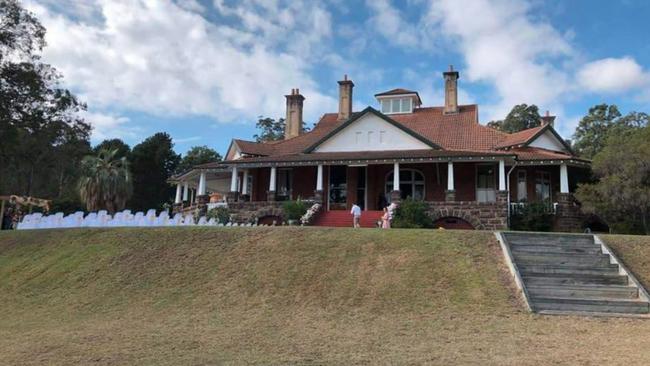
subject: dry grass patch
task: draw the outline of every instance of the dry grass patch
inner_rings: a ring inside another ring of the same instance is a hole
[[[0,233],[0,343],[0,364],[41,365],[95,364],[100,365],[267,364],[472,364],[505,365],[622,363],[647,364],[650,360],[647,344],[650,322],[626,319],[595,319],[538,316],[526,313],[514,291],[492,233],[471,231],[375,230],[292,228],[219,229],[215,228],[155,228],[40,231]]]

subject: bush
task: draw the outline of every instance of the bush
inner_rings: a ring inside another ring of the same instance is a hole
[[[433,223],[430,217],[427,213],[428,207],[426,203],[422,201],[416,201],[409,197],[401,203],[395,211],[393,221],[391,226],[397,228],[432,228]]]
[[[85,211],[86,207],[80,200],[72,198],[63,198],[59,199],[54,199],[51,204],[50,211],[52,213],[56,213],[61,212],[67,215],[74,213],[78,211]]]
[[[211,209],[207,212],[206,217],[208,220],[212,218],[218,219],[218,223],[227,224],[230,220],[230,213],[228,208],[226,207],[217,207],[212,209]]]
[[[549,203],[539,202],[533,202],[527,204],[519,209],[513,214],[511,214],[511,220],[510,225],[512,230],[525,231],[552,231],[553,215],[550,209]]]
[[[283,204],[283,209],[287,220],[299,220],[306,212],[308,208],[304,201],[299,199],[295,201],[288,201]]]

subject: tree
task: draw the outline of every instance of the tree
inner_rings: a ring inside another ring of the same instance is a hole
[[[191,170],[194,166],[198,165],[212,162],[221,161],[222,159],[221,155],[216,151],[206,146],[195,146],[190,149],[182,159],[177,169],[177,173],[182,173]]]
[[[180,156],[173,151],[173,143],[171,137],[166,133],[157,133],[132,148],[131,156],[131,166],[133,177],[133,196],[129,205],[132,209],[139,210],[145,210],[155,208],[161,208],[163,204],[171,199],[174,189],[167,181],[176,170],[180,160]]]
[[[85,204],[88,211],[96,211],[102,209],[106,209],[111,214],[124,209],[127,201],[130,197],[132,193],[132,183],[129,170],[129,164],[126,157],[117,158],[118,150],[114,149],[112,150],[100,150],[97,155],[88,155],[82,161],[82,175],[79,182],[79,193],[82,200]]]
[[[631,129],[617,128],[608,133],[601,151],[597,152],[593,161],[593,171],[599,179],[598,183],[580,185],[575,196],[582,202],[584,211],[596,213],[605,219],[613,227],[623,231],[634,232],[640,229],[644,234],[650,234],[650,163],[648,159],[650,155],[650,126]]]
[[[116,158],[120,158],[125,157],[128,159],[131,151],[130,146],[121,140],[121,139],[116,138],[112,139],[108,139],[104,140],[93,148],[94,153],[98,153],[102,150],[117,150],[116,154]]]
[[[87,107],[71,93],[60,87],[62,77],[52,66],[40,62],[40,53],[45,44],[45,30],[35,17],[23,8],[14,0],[0,0],[0,122],[0,162],[0,193],[22,194],[44,197],[60,197],[73,190],[74,184],[66,184],[75,180],[78,175],[78,163],[89,150],[90,127],[77,113]]]
[[[541,116],[540,118],[538,107],[535,105],[521,104],[514,106],[504,120],[490,121],[488,126],[507,133],[515,133],[523,130],[540,126],[541,122]]]
[[[262,133],[253,135],[253,138],[258,142],[279,141],[284,139],[284,133],[286,124],[284,118],[280,118],[276,120],[269,117],[263,118],[265,117],[260,116],[256,124],[256,128]],[[303,132],[310,131],[303,120],[301,128]]]
[[[604,143],[610,128],[621,115],[616,105],[599,104],[594,106],[589,109],[588,114],[581,119],[577,128],[573,136],[574,143],[573,145],[577,154],[583,158],[592,159],[597,153],[603,149]]]

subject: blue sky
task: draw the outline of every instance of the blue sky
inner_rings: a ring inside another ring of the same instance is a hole
[[[557,129],[567,139],[590,106],[603,102],[617,104],[624,113],[635,110],[650,112],[650,1],[435,0],[333,0],[323,1],[299,0],[24,0],[25,6],[37,15],[48,30],[43,58],[64,73],[65,84],[89,104],[87,120],[94,125],[93,143],[116,136],[133,145],[155,132],[166,131],[174,138],[176,151],[183,154],[193,145],[208,145],[223,154],[232,137],[252,139],[257,116],[283,117],[285,94],[298,87],[305,96],[305,121],[312,125],[323,113],[336,111],[337,82],[346,73],[355,82],[354,99],[355,111],[376,103],[372,95],[398,86],[419,91],[425,106],[441,105],[443,96],[441,73],[452,63],[459,72],[460,103],[478,103],[481,123],[504,117],[513,105],[521,103],[535,104],[557,116]]]

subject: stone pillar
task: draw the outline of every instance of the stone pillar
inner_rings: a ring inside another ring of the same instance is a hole
[[[391,203],[398,203],[401,201],[400,184],[400,168],[399,163],[395,162],[394,164],[393,181],[393,189],[390,193],[391,201]]]
[[[576,204],[572,194],[570,193],[558,193],[556,196],[557,203],[555,215],[554,231],[571,232],[578,232],[582,231],[582,223],[585,216],[581,212],[580,207]]]
[[[271,167],[269,183],[269,189],[267,192],[267,197],[268,201],[275,201],[276,199],[276,167]]]
[[[449,202],[456,201],[455,194],[454,171],[453,161],[449,161],[448,163],[447,184],[447,189],[445,192],[445,200]]]
[[[201,216],[205,216],[207,213],[207,205],[209,202],[209,197],[206,193],[202,195],[197,195],[197,205],[199,217]]]
[[[323,202],[323,165],[319,164],[317,167],[316,190],[315,188],[314,194],[314,198],[316,202],[321,203]]]

